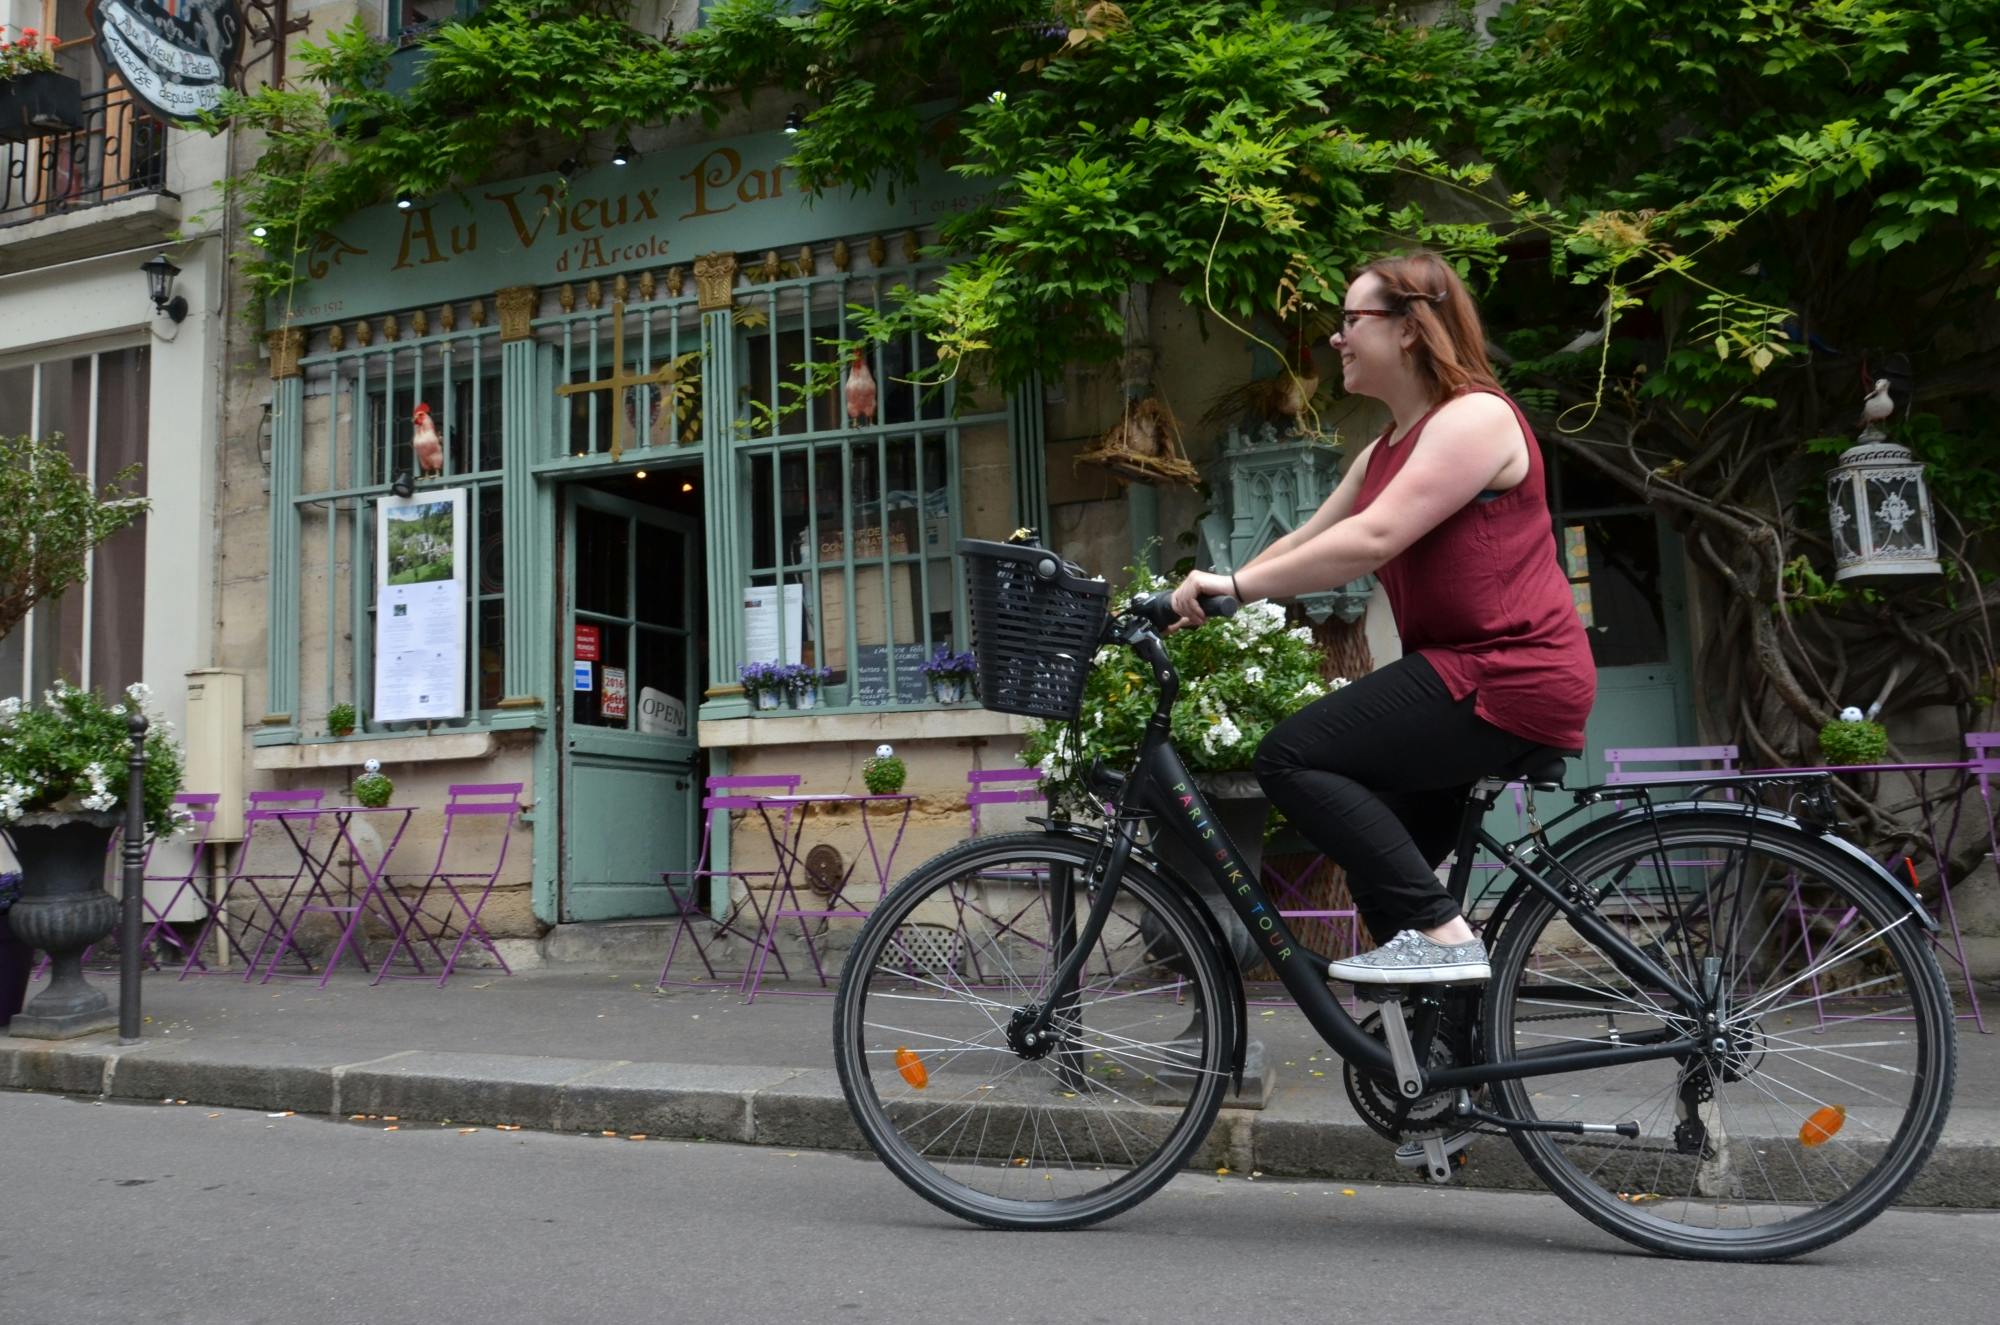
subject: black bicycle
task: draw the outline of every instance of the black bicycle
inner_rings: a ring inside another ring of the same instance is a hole
[[[1730,1260],[1786,1259],[1839,1240],[1881,1212],[1920,1171],[1945,1123],[1955,1075],[1954,1009],[1928,940],[1936,925],[1907,887],[1838,835],[1825,776],[1720,776],[1665,803],[1635,783],[1574,790],[1572,806],[1545,825],[1534,817],[1532,794],[1561,792],[1561,752],[1541,750],[1479,783],[1468,798],[1448,886],[1462,905],[1479,848],[1504,867],[1498,903],[1482,922],[1493,970],[1485,985],[1361,989],[1376,1009],[1357,1023],[1330,992],[1326,957],[1300,943],[1227,837],[1169,739],[1178,680],[1159,637],[1175,616],[1164,594],[1108,612],[1108,587],[1034,545],[964,541],[982,700],[988,708],[1074,722],[1093,655],[1105,643],[1130,647],[1160,691],[1133,769],[1089,772],[1106,814],[1100,827],[1041,820],[1042,831],[973,839],[922,864],[891,892],[860,930],[846,963],[833,1034],[839,1075],[857,1124],[885,1163],[924,1198],[971,1222],[1023,1230],[1080,1227],[1132,1208],[1195,1158],[1233,1078],[1240,1088],[1247,1027],[1243,981],[1217,918],[1145,845],[1165,833],[1194,848],[1302,1014],[1345,1063],[1345,1085],[1360,1118],[1443,1183],[1468,1135],[1505,1134],[1558,1196],[1608,1232],[1663,1254]],[[1528,784],[1529,832],[1498,841],[1482,821],[1510,782]],[[1217,598],[1203,610],[1226,618],[1237,604]]]

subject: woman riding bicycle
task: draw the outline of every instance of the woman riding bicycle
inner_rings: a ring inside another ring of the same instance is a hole
[[[1475,302],[1453,269],[1434,254],[1422,252],[1370,263],[1352,278],[1333,346],[1340,355],[1345,390],[1383,401],[1394,420],[1357,458],[1316,514],[1230,575],[1196,570],[1173,592],[1181,627],[1203,623],[1200,595],[1232,595],[1244,601],[1324,592],[1373,572],[1388,593],[1405,655],[1309,706],[1272,729],[1259,748],[1255,768],[1269,798],[1318,849],[1345,868],[1350,889],[1378,949],[1329,966],[1334,979],[1371,983],[1456,983],[1489,978],[1488,955],[1434,871],[1449,850],[1469,786],[1543,746],[1579,753],[1597,684],[1590,647],[1556,554],[1541,455],[1527,418],[1495,382]]]

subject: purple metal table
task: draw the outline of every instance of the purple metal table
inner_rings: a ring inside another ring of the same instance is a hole
[[[887,890],[894,858],[908,826],[916,797],[907,793],[867,794],[795,794],[757,797],[757,807],[776,853],[773,898],[762,933],[755,967],[746,988],[746,1003],[754,1001],[781,922],[796,919],[822,989],[827,985],[826,973],[807,922],[811,920],[865,919],[868,912],[846,896],[862,857],[856,854],[821,906],[805,907],[799,901],[797,876],[804,863],[800,848],[815,808],[856,806],[876,885],[876,902]],[[895,836],[884,853],[878,844],[869,809],[878,805],[900,805]],[[772,821],[772,809],[786,810],[783,829]]]
[[[276,966],[293,947],[296,928],[307,914],[345,915],[346,919],[337,942],[327,956],[318,982],[323,989],[350,943],[366,971],[370,969],[356,937],[363,914],[374,909],[393,934],[402,926],[390,909],[393,890],[382,886],[386,867],[407,827],[416,807],[337,806],[303,810],[277,811],[273,816],[292,839],[312,879],[298,908],[265,968],[260,984],[273,978],[310,979],[310,974],[277,973]],[[395,831],[372,864],[350,829],[356,816],[393,816]],[[332,816],[334,827],[324,855],[316,858],[292,827],[294,820],[316,823],[323,816]],[[361,881],[358,890],[351,879],[343,888],[346,902],[334,901],[335,884],[330,881],[335,857],[343,843]]]
[[[1941,840],[1926,794],[1925,779],[1933,772],[1978,773],[1984,771],[1981,760],[1811,766],[1794,768],[1741,770],[1742,776],[1832,773],[1836,775],[1877,774],[1907,774],[1923,810],[1923,824],[1937,872],[1944,931],[1933,938],[1933,943],[1960,967],[1970,1011],[1955,1014],[1960,1019],[1971,1019],[1980,1033],[1988,1033],[1952,900],[1947,853],[1961,822],[1965,799],[1959,796]],[[1983,799],[1987,814],[1989,843],[1996,837],[1991,803]],[[1916,879],[1910,878],[1911,888],[1916,891]]]

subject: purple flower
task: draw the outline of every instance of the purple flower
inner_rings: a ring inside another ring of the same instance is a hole
[[[953,652],[947,643],[939,643],[931,657],[922,664],[922,669],[926,676],[933,678],[970,677],[977,673],[977,662],[973,652]]]

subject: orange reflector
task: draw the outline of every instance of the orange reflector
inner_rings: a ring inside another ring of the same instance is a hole
[[[899,1072],[909,1085],[918,1089],[924,1089],[928,1083],[928,1073],[919,1056],[907,1047],[899,1047],[896,1052],[895,1059]]]
[[[1816,1147],[1829,1141],[1843,1127],[1846,1117],[1845,1109],[1838,1105],[1829,1105],[1816,1110],[1799,1129],[1799,1140],[1803,1146]]]

